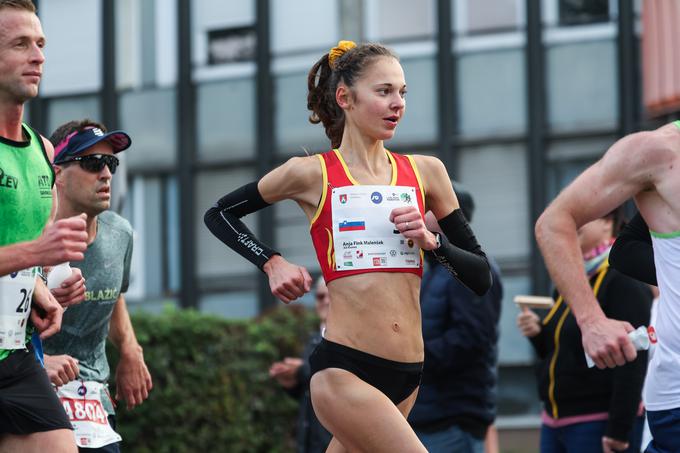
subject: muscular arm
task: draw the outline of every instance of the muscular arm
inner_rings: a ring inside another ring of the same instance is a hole
[[[228,246],[262,270],[264,266],[277,252],[257,239],[241,220],[245,216],[269,206],[273,203],[285,199],[292,199],[301,203],[304,209],[304,203],[309,197],[310,189],[313,185],[312,178],[316,170],[320,181],[320,170],[318,161],[315,162],[309,158],[293,158],[281,166],[270,172],[257,182],[253,182],[235,190],[221,198],[215,205],[206,212],[204,219],[206,225],[212,233]]]
[[[429,209],[435,216],[445,236],[442,240],[442,246],[431,251],[437,260],[453,275],[461,282],[480,296],[486,293],[492,284],[492,276],[487,258],[461,211],[445,167],[439,159],[426,156],[419,156],[416,163],[422,172],[427,204]]]
[[[215,206],[207,211],[204,218],[205,223],[212,233],[228,246],[255,265],[268,275],[272,293],[286,303],[296,299],[311,289],[311,277],[306,269],[289,263],[276,252],[257,238],[240,219],[246,215],[266,207],[275,202],[285,199],[296,200],[310,218],[321,193],[321,170],[318,158],[314,157],[306,158],[293,158],[264,176],[261,180],[246,185],[222,197]]]
[[[600,218],[642,190],[653,188],[656,182],[655,176],[662,172],[661,168],[665,165],[672,154],[668,145],[667,133],[656,131],[633,134],[620,140],[609,149],[603,158],[584,172],[561,193],[546,209],[537,221],[535,229],[536,238],[549,272],[558,289],[570,306],[582,331],[585,350],[594,360],[598,367],[621,365],[636,358],[636,351],[627,337],[627,331],[633,330],[629,323],[608,320],[595,299],[586,277],[577,236],[577,229],[588,222]]]
[[[279,253],[260,241],[256,237],[244,223],[241,218],[251,213],[269,206],[263,199],[257,188],[257,182],[252,182],[224,196],[211,208],[205,213],[204,222],[210,231],[225,244],[262,270],[264,265],[275,255],[280,255]]]
[[[83,244],[75,244],[83,234],[71,234],[63,228],[59,235],[47,237],[52,232],[50,228],[53,224],[57,206],[56,189],[52,187],[52,205],[49,219],[42,235],[35,240],[22,242],[0,247],[0,277],[33,266],[52,265],[67,261],[84,259],[82,253],[75,254],[70,253],[74,256],[66,256],[71,252],[70,247],[84,250]],[[45,241],[50,239],[66,241],[53,251],[45,248]],[[54,149],[50,142],[41,136],[48,159],[52,162]],[[67,229],[82,229],[84,233],[85,221],[68,222]],[[82,241],[87,239],[86,232]],[[58,256],[53,257],[54,253]]]
[[[133,329],[127,308],[124,296],[120,295],[115,303],[110,322],[109,338],[112,342],[121,352],[136,351],[142,351],[140,347]]]
[[[120,360],[116,372],[116,399],[125,398],[128,410],[141,403],[148,398],[148,394],[152,387],[152,379],[143,358],[143,351],[137,340],[131,323],[124,296],[121,294],[116,301],[110,322],[109,338],[120,351]]]
[[[0,247],[0,276],[8,275],[14,272],[34,266],[40,265],[40,254],[34,241],[29,242],[23,242]]]
[[[609,259],[611,266],[626,275],[646,283],[657,286],[656,272],[651,237],[648,226],[640,214],[638,212],[633,218],[625,227],[618,236],[610,252]]]

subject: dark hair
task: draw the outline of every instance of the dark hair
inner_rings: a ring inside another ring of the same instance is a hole
[[[308,75],[308,88],[307,107],[312,113],[309,118],[310,122],[314,124],[322,123],[333,148],[337,148],[341,143],[345,122],[344,112],[338,105],[335,98],[337,86],[341,82],[351,88],[373,60],[379,57],[390,57],[398,59],[396,55],[382,45],[373,43],[366,43],[350,49],[335,59],[333,69],[329,64],[329,54],[326,54],[314,64]]]
[[[69,135],[74,132],[80,132],[89,128],[100,128],[105,134],[107,131],[106,127],[102,124],[89,119],[85,119],[80,121],[71,121],[60,126],[53,132],[49,139],[53,146],[55,147],[65,139]]]
[[[452,185],[459,203],[460,208],[468,222],[471,222],[475,207],[475,203],[473,198],[470,192],[461,184],[452,180]]]
[[[25,10],[32,13],[36,13],[36,8],[34,4],[31,0],[0,0],[0,10],[4,8],[9,8],[21,10]]]
[[[612,236],[615,237],[619,234],[627,222],[625,211],[625,206],[621,205],[607,214],[608,215],[603,216],[604,219],[612,219]]]

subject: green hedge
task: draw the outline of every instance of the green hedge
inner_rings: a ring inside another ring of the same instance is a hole
[[[291,452],[294,447],[293,433],[298,403],[285,394],[267,374],[271,363],[286,356],[299,356],[309,334],[319,323],[311,312],[301,307],[280,307],[254,321],[233,321],[192,311],[168,310],[161,315],[135,314],[132,319],[137,337],[144,350],[145,359],[153,378],[154,387],[147,402],[128,412],[122,403],[117,407],[118,430],[123,438],[123,450],[135,452],[245,452]],[[115,348],[110,347],[109,356],[113,376],[118,358]]]

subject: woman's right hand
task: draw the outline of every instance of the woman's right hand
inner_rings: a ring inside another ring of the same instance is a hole
[[[541,327],[540,320],[537,314],[528,308],[523,306],[521,311],[517,317],[517,325],[521,332],[523,336],[529,338],[534,337],[541,332]]]
[[[275,255],[267,261],[263,267],[264,272],[267,274],[272,294],[283,302],[287,304],[303,295],[311,290],[312,283],[312,279],[308,271],[304,267],[292,264],[279,255]]]

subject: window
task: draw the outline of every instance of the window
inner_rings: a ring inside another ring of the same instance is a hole
[[[116,79],[117,89],[136,88],[147,86],[172,86],[177,80],[177,0],[117,0],[115,4]]]
[[[414,39],[430,39],[434,37],[436,32],[436,0],[369,0],[364,3],[366,7],[366,21],[368,41],[384,41]]]
[[[286,200],[275,205],[275,233],[277,250],[291,262],[305,267],[313,274],[320,271],[318,262],[309,231],[310,224],[306,216],[298,205],[294,201]]]
[[[76,96],[78,97],[57,98],[49,99],[47,107],[47,137],[59,126],[70,121],[88,118],[95,121],[100,121],[100,109],[99,98],[95,96]]]
[[[438,129],[437,116],[438,108],[436,90],[437,84],[435,59],[431,57],[401,57],[401,63],[405,74],[408,91],[406,99],[406,112],[393,139],[389,141],[388,146],[399,144],[408,145],[422,143],[432,143],[436,141]]]
[[[559,23],[564,26],[585,24],[603,22],[608,22],[610,19],[610,0],[559,0]]]
[[[193,32],[192,57],[195,66],[199,68],[209,64],[211,42],[209,38],[211,33],[218,31],[223,33],[231,29],[241,29],[254,26],[255,20],[255,0],[203,0],[191,2],[192,12],[192,28]]]
[[[529,223],[528,189],[528,172],[525,145],[511,144],[466,147],[460,151],[459,175],[454,175],[469,191],[475,199],[476,207],[472,225],[475,232],[486,252],[498,260],[524,258],[528,255],[530,232],[532,227]],[[498,228],[498,219],[503,219],[503,228]]]
[[[466,137],[478,137],[502,134],[522,134],[526,129],[526,103],[525,50],[520,48],[475,52],[460,54],[458,61],[458,106],[460,113],[460,133]],[[500,78],[497,74],[504,74]]]
[[[455,0],[453,4],[452,12],[453,16],[453,24],[460,35],[514,31],[524,25],[525,19],[524,1],[520,0]]]
[[[255,82],[253,78],[234,78],[227,80],[200,84],[197,89],[197,122],[198,156],[201,161],[225,161],[255,157]]]
[[[171,89],[157,89],[155,90],[133,91],[122,94],[119,98],[121,127],[132,136],[133,143],[131,151],[126,157],[130,168],[134,170],[145,169],[161,170],[172,168],[177,159],[176,146],[176,100],[175,91]]]
[[[48,63],[41,86],[41,96],[49,96],[97,92],[102,86],[101,54],[102,44],[101,28],[102,19],[101,0],[64,0],[59,2],[45,1],[40,3],[40,16],[47,42],[45,49],[45,56]]]
[[[618,119],[618,93],[616,53],[616,44],[614,40],[597,40],[591,41],[567,43],[546,46],[546,66],[548,105],[547,104],[548,123],[552,131],[574,131],[597,130],[616,127]]]
[[[595,30],[601,30],[602,25],[610,25],[615,26],[616,18],[618,11],[618,0],[542,0],[542,11],[544,24],[549,28],[561,28],[564,30],[574,29],[583,31],[589,29],[582,26],[589,26],[591,33]]]
[[[225,277],[236,276],[241,280],[240,285],[249,283],[243,280],[253,279],[260,271],[239,255],[227,247],[206,228],[203,222],[204,213],[209,208],[221,197],[232,190],[254,180],[255,176],[254,171],[244,168],[234,170],[201,172],[196,175],[196,205],[194,213],[183,213],[183,215],[191,215],[195,220],[195,230],[196,256],[201,258],[196,262],[196,274],[199,281],[199,286],[205,287],[215,281],[224,281]],[[257,222],[258,212],[245,217],[243,221],[254,234],[258,234]]]
[[[344,36],[340,37],[338,12],[339,12],[338,0],[298,0],[294,1],[286,0],[271,0],[271,41],[272,53],[277,54],[291,52],[299,52],[303,50],[318,49],[325,50],[333,46],[340,39],[352,39]],[[319,57],[324,53],[319,51]]]
[[[527,365],[533,363],[534,357],[533,349],[529,341],[523,337],[516,324],[517,310],[504,308],[515,307],[512,301],[517,294],[531,294],[531,282],[527,270],[523,272],[508,274],[501,272],[501,277],[503,288],[503,298],[501,316],[499,323],[500,334],[498,346],[499,346],[499,356],[498,361],[501,366],[515,365]]]
[[[537,383],[533,366],[500,366],[499,371],[498,394],[498,414],[497,425],[501,428],[539,428],[542,405],[538,398]],[[529,345],[529,341],[523,337],[519,341]],[[538,438],[534,445],[538,445]],[[515,451],[527,451],[521,449]],[[512,329],[517,330],[515,325]]]
[[[202,294],[199,301],[199,308],[201,312],[215,315],[232,319],[248,319],[255,318],[259,313],[259,308],[256,291],[235,291],[229,292]]]
[[[129,220],[135,232],[135,236],[128,294],[131,299],[157,299],[168,296],[171,287],[177,287],[178,263],[178,242],[175,227],[168,227],[179,222],[176,208],[168,209],[172,206],[177,206],[176,183],[162,177],[137,177],[132,178],[128,195],[123,211],[123,216]]]
[[[547,151],[547,157],[550,164],[547,173],[547,190],[549,199],[556,197],[559,192],[570,183],[591,164],[600,158],[611,145],[616,142],[617,138],[615,132],[611,135],[604,135],[597,137],[563,139],[550,141]]]
[[[307,120],[311,112],[306,108],[307,90],[307,73],[302,70],[275,76],[274,82],[275,88],[275,121],[277,148],[278,153],[285,155],[302,155],[306,150],[310,153],[314,153],[327,150],[330,145],[322,124],[314,125]]]

